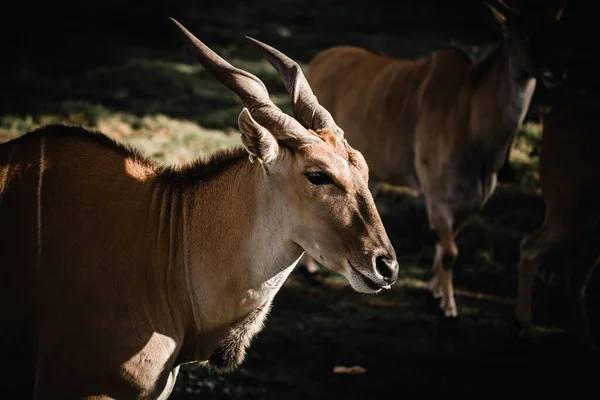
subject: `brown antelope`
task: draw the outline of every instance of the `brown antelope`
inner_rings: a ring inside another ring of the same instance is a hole
[[[260,331],[275,295],[305,251],[347,278],[352,288],[361,293],[377,293],[392,286],[398,275],[397,259],[368,189],[368,168],[361,154],[350,147],[329,113],[318,104],[298,65],[279,51],[253,40],[282,76],[291,98],[296,119],[283,113],[270,99],[266,87],[256,76],[231,66],[173,19],[201,64],[216,78],[238,95],[244,105],[238,119],[243,148],[220,152],[210,158],[179,168],[164,167],[100,134],[62,125],[44,127],[0,146],[0,225],[4,228],[0,237],[0,306],[2,322],[0,333],[0,384],[3,394],[15,392],[11,398],[60,399],[100,398],[139,399],[165,399],[172,390],[180,364],[201,360],[223,372],[241,364],[252,337]]]
[[[365,156],[370,168],[372,189],[375,195],[379,182],[411,187],[424,195],[431,228],[437,236],[433,273],[429,286],[435,298],[442,297],[441,306],[446,316],[456,316],[457,312],[453,293],[452,270],[458,251],[454,240],[467,218],[481,209],[495,188],[497,171],[501,168],[514,137],[527,112],[538,77],[548,86],[562,79],[563,75],[555,76],[550,66],[547,47],[552,45],[551,34],[556,28],[561,12],[544,13],[528,8],[519,11],[503,6],[503,11],[488,4],[503,33],[502,40],[476,64],[455,49],[440,50],[424,60],[400,60],[353,46],[338,46],[322,51],[309,64],[305,75],[320,103],[329,110],[345,133],[348,141]]]
[[[568,273],[569,295],[573,308],[574,329],[580,344],[595,348],[588,325],[584,298],[587,284],[600,256],[600,238],[598,232],[600,217],[600,161],[597,156],[600,146],[600,133],[597,127],[598,113],[600,109],[600,98],[585,96],[572,103],[552,108],[543,121],[539,168],[542,193],[546,203],[545,219],[540,227],[522,241],[518,280],[518,292],[516,316],[523,329],[522,334],[527,333],[532,321],[531,303],[533,282],[537,267],[551,255],[569,255],[566,267]]]

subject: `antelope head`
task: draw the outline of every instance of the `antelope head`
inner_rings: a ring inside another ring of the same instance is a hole
[[[550,88],[559,85],[566,77],[566,72],[559,52],[562,26],[561,20],[565,4],[564,0],[542,2],[522,1],[520,6],[508,4],[508,1],[497,0],[495,6],[485,0],[485,2],[491,10],[505,37],[513,47],[520,64],[525,67],[525,72],[530,76],[540,79],[545,86]]]
[[[330,269],[346,277],[355,291],[366,293],[375,293],[388,288],[396,281],[399,269],[394,250],[389,240],[368,187],[368,167],[362,155],[348,144],[341,129],[337,126],[329,112],[319,104],[298,64],[274,48],[255,39],[248,38],[279,73],[290,97],[295,118],[283,113],[270,99],[266,87],[258,77],[233,66],[216,54],[179,23],[173,20],[198,60],[213,76],[238,95],[244,106],[238,120],[242,143],[257,168],[263,168],[269,199],[276,199],[282,211],[272,210],[273,220],[284,226],[265,227],[301,249]],[[277,213],[285,214],[283,218],[274,218]]]

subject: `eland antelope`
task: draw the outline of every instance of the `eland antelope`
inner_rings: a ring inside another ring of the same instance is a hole
[[[522,328],[522,334],[526,334],[532,324],[532,291],[536,270],[543,261],[560,255],[558,259],[565,262],[569,289],[569,299],[572,306],[573,326],[578,342],[588,348],[597,348],[591,337],[586,314],[585,299],[586,287],[594,269],[600,259],[600,161],[597,156],[600,149],[600,133],[597,126],[600,109],[600,97],[584,96],[573,102],[555,107],[544,117],[539,166],[541,188],[546,204],[545,219],[538,229],[523,239],[521,246],[521,256],[518,268],[518,291],[516,317]]]
[[[443,298],[440,305],[446,317],[456,317],[457,311],[453,292],[452,271],[458,252],[455,239],[468,217],[481,209],[495,188],[498,170],[502,167],[514,137],[527,112],[538,78],[550,87],[562,80],[564,74],[549,55],[562,10],[549,12],[526,7],[519,11],[505,6],[493,6],[486,2],[502,32],[502,38],[488,53],[475,63],[455,49],[439,50],[427,58],[416,60],[401,60],[353,46],[336,46],[318,53],[307,67],[306,76],[320,103],[327,108],[345,133],[349,143],[363,154],[369,165],[371,180],[370,188],[375,194],[379,182],[411,187],[424,196],[431,228],[436,235],[436,249],[430,288],[436,298]]]
[[[243,148],[222,152],[179,168],[162,166],[100,133],[61,125],[45,126],[0,146],[0,296],[0,392],[12,399],[108,399],[165,399],[171,393],[180,364],[201,361],[223,372],[242,364],[249,342],[261,329],[275,295],[305,251],[347,278],[354,291],[370,294],[389,288],[399,276],[397,259],[368,189],[368,168],[362,155],[351,147],[329,113],[319,105],[297,63],[264,43],[251,39],[283,77],[297,119],[283,113],[270,99],[266,87],[256,76],[234,67],[173,20],[178,30],[206,71],[238,95],[244,105],[238,120]]]

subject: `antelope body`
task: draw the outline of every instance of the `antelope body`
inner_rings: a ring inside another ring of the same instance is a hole
[[[579,343],[590,348],[597,348],[591,337],[586,314],[585,295],[588,282],[600,258],[600,186],[600,163],[597,156],[600,146],[600,133],[597,126],[598,113],[600,109],[600,98],[584,96],[569,104],[553,107],[543,121],[539,168],[541,188],[546,204],[545,218],[541,226],[522,241],[518,280],[517,318],[526,334],[532,323],[531,299],[535,273],[538,267],[543,261],[560,255],[559,260],[564,261],[568,280],[574,332]]]
[[[263,83],[253,75],[233,67],[173,20],[201,63],[214,76],[238,95],[245,106],[238,119],[244,148],[220,153],[181,168],[166,168],[99,134],[79,128],[56,125],[44,127],[0,146],[0,321],[0,392],[12,399],[79,399],[83,398],[164,399],[171,393],[180,364],[200,360],[223,372],[239,365],[252,338],[261,329],[274,296],[305,251],[346,277],[357,292],[376,293],[394,283],[398,273],[397,261],[368,189],[368,169],[360,153],[352,149],[327,111],[317,103],[298,65],[275,49],[253,40],[282,76],[289,91],[297,120],[283,113],[271,101]]]
[[[425,197],[431,229],[437,234],[436,251],[430,288],[436,298],[442,297],[441,306],[446,316],[457,316],[457,311],[453,293],[452,268],[458,254],[455,237],[469,216],[481,209],[495,188],[498,170],[502,167],[516,132],[526,114],[539,77],[550,85],[553,77],[546,59],[545,42],[541,43],[540,34],[550,35],[560,15],[555,13],[550,17],[531,11],[521,13],[505,7],[504,13],[489,5],[503,33],[501,41],[486,55],[475,64],[455,49],[441,50],[421,60],[401,60],[352,46],[337,46],[318,53],[307,67],[306,76],[321,104],[328,109],[344,131],[348,141],[364,155],[369,165],[373,191],[377,191],[377,182],[384,181],[391,184],[412,187]]]

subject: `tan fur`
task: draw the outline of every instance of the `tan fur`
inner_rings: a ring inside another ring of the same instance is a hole
[[[591,339],[585,309],[585,292],[587,284],[600,256],[599,222],[600,218],[600,164],[598,160],[598,152],[600,148],[600,135],[597,126],[597,117],[600,110],[600,98],[585,96],[567,105],[554,107],[544,119],[539,168],[542,192],[546,203],[546,216],[541,226],[522,241],[519,270],[517,309],[517,319],[527,331],[532,322],[531,301],[535,271],[544,260],[556,258],[557,253],[568,256],[560,258],[567,270],[570,282],[569,299],[571,303],[575,331],[582,344],[595,347]]]
[[[457,316],[452,284],[452,267],[458,254],[455,238],[468,217],[481,209],[495,188],[497,171],[501,168],[518,127],[523,121],[536,85],[536,71],[520,35],[508,28],[503,38],[488,54],[474,64],[456,49],[441,50],[421,60],[400,60],[352,46],[338,46],[322,51],[310,63],[306,72],[307,78],[321,104],[328,109],[344,132],[349,143],[363,154],[368,162],[372,181],[372,189],[375,193],[380,182],[411,187],[425,196],[431,228],[436,232],[438,239],[430,287],[436,297],[442,297],[441,306],[447,316]]]
[[[271,105],[265,86],[255,77],[231,66],[194,38],[200,57],[212,73],[238,93],[247,107],[239,114],[244,148],[219,153],[181,168],[166,168],[99,134],[79,128],[58,125],[46,126],[0,146],[0,321],[0,392],[12,399],[79,399],[83,398],[164,399],[171,393],[180,364],[202,360],[220,371],[231,370],[243,362],[246,349],[262,327],[274,297],[305,251],[346,277],[357,292],[376,293],[394,283],[398,273],[397,260],[367,187],[368,170],[363,158],[334,129],[331,119],[322,118],[330,128],[309,129]],[[325,170],[335,183],[314,185],[304,173]],[[389,261],[389,270],[383,272],[380,259]],[[253,115],[257,98],[263,103]],[[261,160],[251,163],[249,155]]]

